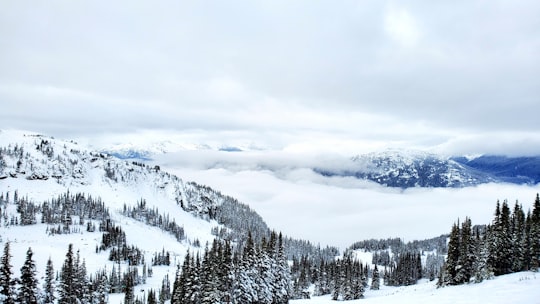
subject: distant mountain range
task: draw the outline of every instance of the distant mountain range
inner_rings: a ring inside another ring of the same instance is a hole
[[[439,188],[443,187],[458,188],[490,183],[536,184],[540,182],[540,156],[526,157],[514,157],[490,155],[484,155],[473,157],[458,156],[448,157],[422,151],[386,150],[386,151],[363,154],[355,156],[345,161],[349,164],[336,166],[323,164],[310,168],[318,174],[329,177],[333,176],[350,177],[372,181],[384,186],[401,188],[422,187]],[[161,146],[157,148],[131,147],[112,148],[102,151],[121,159],[151,160],[155,155],[169,152],[166,148]],[[223,152],[239,152],[250,151],[250,149],[232,146],[220,147],[211,147],[207,145],[196,145],[192,144],[174,148],[171,152],[182,150],[211,150]]]
[[[325,176],[350,176],[375,182],[385,186],[402,188],[419,187],[464,187],[493,182],[497,183],[536,184],[540,181],[540,157],[513,157],[485,155],[473,158],[462,157],[444,157],[431,153],[403,151],[386,151],[382,152],[359,155],[352,158],[353,164],[350,169],[338,170],[315,168],[314,171]]]

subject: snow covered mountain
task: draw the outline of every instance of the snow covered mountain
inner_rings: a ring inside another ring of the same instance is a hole
[[[254,151],[262,150],[264,148],[251,144],[240,144],[226,145],[218,143],[195,143],[178,140],[157,140],[145,143],[143,142],[134,142],[122,143],[101,147],[100,151],[114,156],[121,159],[150,160],[162,154],[173,153],[183,151],[212,151],[231,152]]]
[[[540,156],[518,157],[513,157],[490,155],[483,155],[475,158],[457,157],[451,159],[467,167],[475,169],[491,175],[497,179],[504,182],[519,184],[536,184],[540,182]]]
[[[326,176],[353,176],[360,179],[365,179],[373,181],[385,186],[405,188],[416,187],[462,187],[471,186],[483,183],[499,181],[496,178],[484,172],[467,166],[456,161],[433,154],[424,152],[408,152],[392,150],[382,152],[359,155],[352,158],[353,163],[351,167],[344,170],[336,171],[325,169],[315,169],[316,172]]]
[[[326,164],[322,163],[318,165],[308,164],[304,160],[287,165],[293,168],[300,168],[305,167],[324,176],[335,176],[354,177],[359,179],[372,181],[384,186],[402,188],[420,187],[437,188],[445,187],[450,188],[459,188],[488,183],[536,184],[540,182],[540,156],[534,157],[516,157],[481,155],[473,158],[461,156],[450,157],[421,151],[397,150],[387,150],[379,152],[357,155],[348,160],[343,160]],[[147,161],[167,153],[183,151],[243,152],[257,151],[257,148],[246,146],[219,146],[187,144],[180,144],[169,141],[149,145],[139,144],[117,145],[103,150],[103,152],[124,159]],[[269,166],[261,159],[261,163],[251,164],[250,168],[259,168],[272,171],[281,171],[285,165],[275,164]],[[223,166],[235,166],[235,159],[213,154],[214,160],[224,158],[219,164]]]
[[[430,153],[415,151],[388,150],[388,151],[358,155],[352,158],[352,165],[345,169],[336,170],[331,168],[315,168],[314,171],[326,176],[351,176],[361,179],[370,180],[385,186],[402,188],[419,187],[464,187],[493,182],[500,182],[520,184],[537,184],[540,180],[540,157],[518,157],[514,158],[501,156],[481,156],[472,159],[464,157],[445,157]]]
[[[163,171],[157,166],[149,166],[141,162],[122,160],[107,154],[93,151],[74,142],[55,139],[51,137],[15,131],[0,131],[0,243],[9,245],[15,271],[23,264],[26,250],[32,247],[38,277],[44,277],[47,260],[51,259],[56,270],[63,264],[69,244],[73,244],[73,249],[84,263],[86,273],[95,278],[100,273],[109,273],[111,278],[124,272],[124,279],[138,272],[136,284],[143,290],[158,290],[174,281],[177,265],[182,263],[187,251],[200,252],[217,237],[241,248],[250,231],[255,242],[269,235],[270,230],[261,217],[247,206],[206,186],[184,181],[180,178]],[[300,250],[299,254],[307,254],[316,248],[307,242],[283,238],[288,250]],[[118,290],[119,294],[111,294],[110,302],[119,303],[123,296],[123,290]]]

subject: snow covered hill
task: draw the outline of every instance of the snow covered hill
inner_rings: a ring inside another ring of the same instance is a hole
[[[170,265],[156,265],[153,269],[153,277],[145,278],[146,283],[137,287],[141,292],[150,288],[157,290],[162,287],[162,280],[167,275],[170,282],[174,281],[176,266],[182,262],[188,250],[199,252],[218,235],[237,244],[245,241],[248,229],[259,237],[269,231],[263,220],[246,205],[207,187],[183,180],[162,170],[157,166],[149,166],[141,162],[121,160],[113,156],[91,150],[72,141],[66,141],[40,135],[16,131],[0,131],[0,243],[10,242],[13,270],[18,276],[18,269],[23,265],[26,249],[32,247],[39,277],[43,278],[47,260],[51,258],[57,271],[62,264],[70,243],[85,261],[87,273],[92,274],[98,271],[110,272],[115,266],[118,272],[131,268],[125,262],[121,265],[110,259],[110,249],[100,250],[106,232],[101,231],[105,218],[125,233],[125,244],[141,251],[144,259],[149,265],[157,253],[166,252],[170,259]],[[97,214],[83,205],[76,207],[72,206],[79,200],[102,202],[107,215]],[[54,210],[56,204],[60,204],[62,209]],[[139,275],[143,273],[142,266],[138,266]],[[69,223],[64,224],[68,217]]]
[[[381,290],[367,290],[363,299],[352,301],[349,303],[382,304],[409,304],[426,303],[449,304],[473,304],[480,303],[491,304],[524,303],[533,304],[540,303],[540,274],[536,272],[522,272],[501,276],[476,284],[471,284],[456,286],[451,286],[437,289],[436,282],[431,282],[427,280],[422,280],[418,284],[410,286],[395,287],[381,286]],[[294,300],[289,303],[293,304],[327,304],[336,302],[331,300],[330,296],[323,296],[314,298],[307,300]]]

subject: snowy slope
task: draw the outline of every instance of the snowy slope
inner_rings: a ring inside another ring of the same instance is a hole
[[[165,273],[173,282],[177,264],[182,262],[187,250],[202,250],[204,244],[213,240],[211,229],[220,225],[214,220],[207,219],[209,210],[220,204],[224,198],[218,193],[192,183],[185,183],[182,179],[162,171],[156,167],[150,167],[140,163],[123,161],[111,156],[94,152],[73,142],[17,131],[1,131],[0,136],[0,193],[10,196],[10,204],[3,210],[8,218],[18,217],[13,200],[14,194],[40,204],[68,191],[72,193],[81,193],[101,198],[110,211],[111,219],[125,231],[128,244],[137,246],[144,251],[146,261],[150,261],[155,252],[160,252],[164,249],[171,253],[172,262],[170,266],[154,266],[154,278],[149,278],[146,285],[138,286],[137,289],[145,290],[149,288],[158,289]],[[2,247],[6,241],[11,242],[12,263],[14,272],[17,277],[29,246],[33,250],[39,277],[43,277],[47,259],[52,258],[55,270],[59,270],[64,260],[70,242],[85,260],[89,275],[102,268],[110,271],[115,263],[108,261],[108,251],[96,254],[96,247],[100,244],[102,232],[87,232],[83,225],[77,233],[50,236],[47,232],[47,224],[41,224],[38,215],[37,224],[28,226],[8,225],[3,220],[0,229],[0,242]],[[180,243],[170,234],[163,231],[122,215],[121,211],[124,205],[133,206],[142,199],[146,200],[148,209],[156,207],[161,214],[166,214],[178,224],[184,228],[186,239]],[[199,241],[202,247],[195,247],[190,244]],[[119,301],[123,298],[118,296]]]
[[[472,284],[439,288],[436,287],[436,282],[430,282],[426,280],[422,280],[418,284],[410,286],[392,287],[381,285],[381,289],[376,291],[367,290],[364,295],[364,299],[353,301],[349,303],[383,304],[397,303],[402,304],[430,303],[445,304],[471,304],[482,303],[486,304],[527,303],[533,304],[540,303],[540,274],[533,272],[521,272],[502,276],[476,284]],[[331,300],[329,296],[322,297],[315,297],[309,300],[296,300],[289,302],[292,304],[314,304],[337,303]]]

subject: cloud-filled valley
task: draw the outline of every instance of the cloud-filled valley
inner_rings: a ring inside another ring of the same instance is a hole
[[[538,185],[517,185],[501,183],[491,183],[462,188],[412,188],[406,189],[385,187],[373,182],[350,177],[325,177],[315,172],[309,167],[324,164],[328,167],[344,168],[351,164],[350,160],[341,158],[289,156],[260,152],[246,153],[192,151],[181,153],[164,154],[153,161],[179,175],[220,190],[226,195],[230,195],[249,205],[262,216],[269,225],[290,235],[326,245],[337,245],[344,249],[355,241],[371,238],[401,237],[408,241],[433,237],[447,233],[454,222],[468,216],[477,224],[488,224],[492,220],[494,202],[506,200],[512,205],[518,200],[527,209],[531,207],[535,196],[540,190]]]

